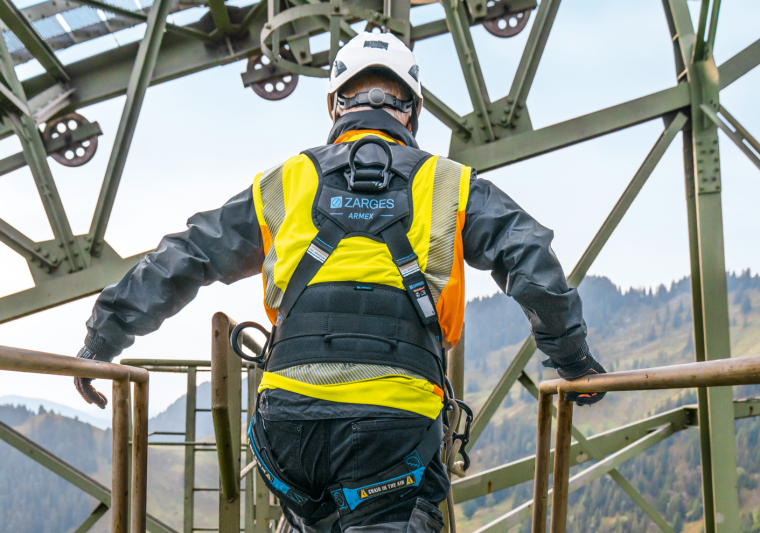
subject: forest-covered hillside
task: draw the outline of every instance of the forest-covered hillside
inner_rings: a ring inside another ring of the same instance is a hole
[[[690,279],[686,278],[655,290],[630,290],[624,294],[605,277],[588,277],[579,288],[589,329],[588,341],[593,354],[609,371],[676,364],[694,360],[690,295]],[[690,429],[679,433],[625,464],[620,470],[666,518],[677,532],[698,533],[702,519],[700,464],[697,429]],[[466,314],[466,398],[476,409],[481,406],[529,331],[527,321],[518,305],[502,293],[468,303]],[[472,452],[474,472],[491,468],[535,453],[536,401],[517,383]],[[568,532],[596,532],[609,533],[660,531],[608,476],[573,494],[570,501]],[[610,393],[598,406],[575,409],[575,424],[588,436],[682,405],[696,403],[695,391],[651,391],[644,393]],[[728,275],[732,357],[760,354],[760,277],[747,272]],[[760,448],[757,444],[760,431],[760,419],[745,419],[736,422],[741,502],[745,532],[760,533]],[[459,505],[462,518],[458,529],[466,532],[473,531],[532,497],[532,482]],[[543,369],[539,363],[545,356],[537,352],[526,370],[535,381],[555,377],[554,370]],[[760,387],[737,387],[734,397],[760,395]],[[528,521],[515,531],[530,532]]]

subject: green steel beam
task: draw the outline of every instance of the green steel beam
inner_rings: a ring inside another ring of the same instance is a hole
[[[23,149],[24,157],[29,166],[36,185],[49,223],[57,244],[63,250],[63,256],[55,259],[67,261],[69,273],[84,269],[79,247],[70,227],[58,190],[47,162],[47,153],[35,121],[28,115],[18,115],[9,111],[7,115],[8,126],[16,133]],[[11,57],[4,42],[0,42],[0,73],[9,86],[9,90],[28,108],[28,103],[21,83],[16,76]]]
[[[258,4],[247,14],[251,16],[248,32],[236,36],[232,47],[222,41],[214,46],[183,34],[168,33],[164,36],[150,83],[151,86],[169,81],[211,68],[242,60],[260,53],[259,33],[266,22],[266,10]],[[71,78],[68,86],[75,90],[70,105],[60,112],[71,112],[125,94],[140,42],[133,42],[65,66]],[[50,87],[49,76],[41,75],[23,81],[26,94],[37,95]],[[441,33],[435,28],[422,25],[412,29],[415,40],[423,40],[446,32],[446,22],[442,19],[444,29]],[[280,29],[282,40],[296,35],[290,24]],[[14,132],[6,125],[0,127],[0,139],[7,137]],[[313,63],[317,66],[327,65],[327,53],[324,59]],[[375,6],[370,1],[367,5]]]
[[[648,154],[630,182],[571,273],[568,277],[568,284],[572,287],[578,287],[591,266],[624,216],[678,133],[682,130],[688,120],[683,113],[678,112],[676,116],[664,130]]]
[[[674,138],[686,123],[687,119],[681,112],[664,130],[601,227],[581,257],[568,278],[568,282],[571,287],[577,287],[618,225]],[[536,346],[532,336],[528,336],[522,345],[502,377],[477,414],[472,424],[470,442],[474,443],[479,437],[534,353]]]
[[[548,127],[515,135],[484,145],[464,148],[450,153],[449,157],[462,163],[471,166],[482,172],[491,170],[586,141],[661,117],[689,106],[690,100],[688,84],[680,84],[675,87]]]
[[[253,5],[248,11],[244,17],[240,25],[243,32],[247,31],[256,19],[262,16],[267,12],[268,2],[267,0],[260,0],[257,4]]]
[[[674,433],[670,426],[664,426],[657,429],[600,462],[571,477],[568,487],[568,494],[572,493],[604,475],[629,460],[644,452],[656,444],[661,442]],[[533,500],[530,500],[493,521],[476,530],[475,533],[505,533],[510,529],[518,525],[533,515]],[[549,489],[547,497],[549,503],[551,503],[552,489]]]
[[[691,140],[692,134],[692,125],[688,123],[684,130],[683,141],[683,150],[688,229],[690,248],[692,306],[696,360],[704,361],[703,303],[701,297],[701,274],[699,270],[698,232],[697,225],[696,190],[694,176],[694,160]],[[664,11],[674,45],[674,53],[676,65],[676,77],[681,86],[688,83],[692,55],[691,51],[696,39],[693,29],[690,14],[686,2],[679,0],[663,0]],[[698,411],[698,423],[700,434],[701,474],[705,528],[705,533],[715,533],[715,515],[709,511],[714,509],[714,501],[712,475],[712,462],[710,450],[709,419],[707,407],[707,390],[701,387],[698,391],[698,403],[701,407]]]
[[[706,60],[708,56],[712,54],[717,26],[721,0],[702,0],[701,4],[700,15],[694,48],[693,49],[693,62]]]
[[[83,124],[71,132],[71,139],[76,142],[85,140],[93,137],[102,135],[102,131],[98,123]],[[0,176],[4,175],[18,169],[25,167],[27,164],[26,158],[22,152],[0,160]],[[66,146],[66,140],[61,136],[44,141],[45,152],[49,155],[62,149]]]
[[[730,341],[722,215],[720,155],[717,128],[700,107],[705,104],[717,111],[719,107],[720,74],[709,50],[701,52],[699,35],[695,36],[685,0],[665,0],[666,13],[674,40],[678,40],[677,56],[683,59],[686,71],[677,75],[681,86],[688,82],[690,93],[690,124],[684,136],[684,150],[687,210],[689,228],[694,336],[697,360],[712,360],[730,357]],[[706,533],[736,533],[740,530],[735,441],[731,386],[698,390],[704,509]]]
[[[78,243],[72,231],[58,190],[47,160],[47,153],[38,128],[34,120],[27,116],[9,114],[8,117],[21,144],[25,159],[30,169],[41,199],[48,220],[56,241],[63,252],[63,256],[58,259],[69,262],[67,269],[69,273],[83,270],[85,266]],[[0,43],[0,48],[4,48],[4,44]]]
[[[590,437],[586,441],[606,456],[623,448],[632,442],[642,438],[658,427],[671,423],[675,432],[685,428],[698,426],[698,420],[694,416],[694,409],[691,405],[667,411]],[[535,456],[529,456],[514,462],[496,467],[479,473],[471,474],[464,478],[453,482],[452,487],[455,503],[459,503],[482,496],[532,480],[535,466]],[[747,400],[736,400],[734,415],[737,419],[760,415],[760,400],[754,398]],[[582,453],[584,449],[579,442],[573,442],[570,453],[571,466],[581,464],[592,459],[588,453]]]
[[[164,33],[168,12],[171,6],[171,0],[156,0],[150,11],[145,36],[140,43],[127,90],[127,97],[111,155],[108,164],[87,240],[91,241],[89,253],[98,257],[102,251],[105,233],[129,151],[146,91],[153,74]]]
[[[145,253],[126,258],[118,258],[114,252],[115,257],[93,262],[88,269],[44,282],[38,284],[34,287],[0,298],[0,324],[91,295],[100,292],[106,286],[116,282],[124,276],[138,261],[144,257]]]
[[[0,0],[0,18],[5,24],[39,62],[51,76],[58,80],[68,81],[69,77],[63,65],[45,41],[34,29],[31,24],[16,7],[11,0]]]
[[[463,1],[451,0],[442,0],[448,26],[454,42],[476,119],[475,120],[482,132],[478,131],[479,136],[487,143],[496,139],[491,121],[490,100],[470,31],[470,27],[466,8]]]
[[[445,125],[451,129],[454,134],[466,141],[471,139],[473,126],[468,125],[467,120],[461,117],[438,98],[425,87],[423,85],[424,109],[428,111]]]
[[[722,64],[718,67],[720,79],[720,90],[726,87],[760,64],[760,39],[749,46]]]
[[[484,404],[478,411],[471,426],[470,439],[470,444],[471,448],[483,432],[493,416],[529,361],[536,349],[535,339],[530,334],[523,342],[520,348],[507,369],[494,389],[486,400]]]
[[[666,425],[658,428],[621,449],[603,460],[571,477],[569,481],[568,493],[571,493],[585,486],[667,438],[674,433],[672,426]],[[504,533],[532,516],[532,500],[531,500],[507,513],[501,517],[478,529],[475,533]],[[548,501],[551,502],[552,490],[548,491]],[[550,456],[550,462],[553,456],[553,450]]]
[[[590,454],[596,452],[601,453],[603,457],[619,452],[634,442],[642,439],[663,426],[669,426],[674,433],[699,424],[696,406],[684,406],[595,435],[586,439],[575,430],[572,435],[577,441],[572,444],[570,449],[571,467],[596,459]],[[535,465],[535,456],[530,456],[520,460],[475,474],[471,474],[451,484],[455,503],[460,503],[533,480]],[[738,419],[752,417],[760,415],[760,399],[750,398],[733,401],[733,418]],[[525,379],[528,390],[535,389],[535,384]]]
[[[114,5],[96,0],[74,0],[76,3],[89,6],[103,11],[112,13],[121,17],[141,22],[148,22],[149,17],[145,14],[118,7]],[[199,39],[203,41],[213,42],[211,36],[199,30],[189,27],[166,23],[166,31]]]
[[[37,188],[50,226],[57,243],[64,253],[58,260],[68,261],[68,272],[74,272],[85,268],[80,252],[79,246],[73,234],[54,180],[47,162],[47,152],[35,120],[24,114],[20,115],[7,111],[7,123],[17,135]],[[0,42],[0,73],[7,83],[11,92],[28,108],[28,104],[24,90],[16,74],[12,59],[4,42]]]
[[[109,508],[108,506],[102,503],[98,503],[100,504],[95,508],[91,514],[74,533],[86,533],[98,522],[100,518],[105,515]]]
[[[25,115],[31,116],[28,104],[19,98],[4,84],[0,81],[0,93],[4,97],[15,107],[16,111],[20,112]]]
[[[49,470],[108,507],[111,505],[111,495],[110,490],[28,438],[4,423],[0,421],[0,439]],[[177,533],[176,531],[150,515],[148,515],[148,524],[147,529],[152,533]]]
[[[57,258],[46,255],[40,246],[15,228],[2,219],[0,219],[0,242],[2,242],[18,254],[24,257],[28,261],[43,267],[49,272],[56,268],[58,264]]]
[[[561,0],[544,0],[540,4],[516,73],[512,85],[504,112],[505,124],[514,127],[521,114],[521,110],[527,106],[527,98],[553,25]]]
[[[660,514],[631,484],[617,469],[612,469],[608,472],[610,476],[620,487],[652,520],[660,529],[664,533],[676,533],[673,529]],[[578,429],[573,426],[571,430],[573,438],[577,441],[581,448],[595,461],[600,462],[605,459],[605,454],[603,453],[591,443],[585,437]],[[523,372],[519,378],[520,382],[537,401],[540,394],[538,388],[529,376]],[[552,404],[552,415],[556,420],[557,414],[556,405]],[[668,423],[667,426],[672,428],[674,424]]]
[[[214,36],[221,36],[232,32],[237,27],[230,21],[229,13],[225,4],[225,0],[208,0],[208,6],[212,16],[216,28],[213,32]]]
[[[756,140],[729,114],[721,106],[720,111],[731,123],[733,129],[720,118],[713,108],[704,104],[699,107],[705,115],[728,136],[745,155],[760,169],[760,157],[743,141],[747,140],[748,144],[753,147],[756,151],[760,152],[760,146]]]

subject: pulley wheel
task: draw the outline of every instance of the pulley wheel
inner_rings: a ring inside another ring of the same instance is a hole
[[[488,32],[497,37],[504,38],[512,37],[520,33],[526,26],[530,18],[531,8],[517,13],[509,12],[505,9],[503,14],[494,18],[483,21],[483,26]],[[499,6],[504,4],[507,0],[493,0],[493,2],[488,2],[489,7],[494,5]]]
[[[267,69],[271,71],[272,75],[252,84],[251,87],[256,94],[265,99],[274,101],[283,99],[290,95],[296,88],[298,81],[298,75],[287,72],[282,72],[278,73],[279,69],[274,66],[264,54],[260,54],[249,58],[247,69],[249,71]],[[281,53],[282,58],[291,61],[295,60],[291,52],[283,49]]]
[[[64,147],[50,154],[53,159],[62,165],[69,167],[77,167],[85,164],[93,158],[96,152],[98,144],[97,135],[86,139],[75,141],[72,133],[79,127],[90,123],[87,119],[76,113],[71,113],[61,117],[47,122],[43,134],[43,139],[47,141],[61,137],[64,139]]]

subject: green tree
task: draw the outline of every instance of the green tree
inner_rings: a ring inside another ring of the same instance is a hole
[[[475,500],[467,500],[462,505],[462,511],[465,517],[469,520],[474,515],[478,508],[478,506]]]

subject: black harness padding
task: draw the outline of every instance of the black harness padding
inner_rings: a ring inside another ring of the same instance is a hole
[[[271,352],[267,361],[267,371],[275,371],[298,365],[322,362],[375,364],[407,369],[442,387],[439,363],[441,356],[440,340],[435,329],[421,324],[411,300],[403,290],[388,286],[350,282],[312,284],[305,289],[288,316],[273,333]],[[367,334],[379,338],[366,338]]]
[[[314,313],[293,315],[278,328],[275,337],[275,343],[294,338],[320,335],[335,338],[342,336],[359,335],[379,337],[386,339],[395,347],[398,342],[404,342],[432,352],[437,353],[440,342],[436,339],[425,329],[409,321],[393,317],[360,315],[348,313],[339,313],[320,312]]]

